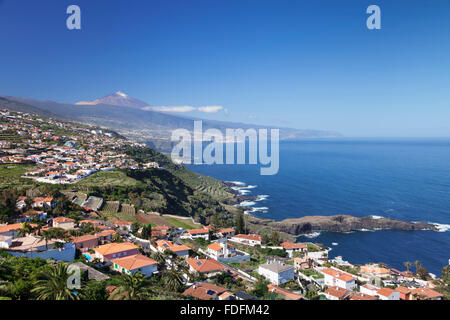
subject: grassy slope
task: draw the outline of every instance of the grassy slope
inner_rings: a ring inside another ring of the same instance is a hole
[[[9,188],[9,187],[21,189],[28,187],[31,187],[35,185],[31,179],[25,178],[20,178],[24,173],[31,170],[36,167],[30,165],[12,164],[2,164],[0,167],[0,188]]]
[[[143,184],[135,179],[127,176],[124,171],[118,170],[112,171],[100,171],[82,180],[74,185],[79,186],[102,186],[100,187],[107,186],[121,186],[125,187],[136,186],[143,186]]]

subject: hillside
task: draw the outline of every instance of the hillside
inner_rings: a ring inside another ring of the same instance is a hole
[[[109,96],[89,102],[81,102],[78,105],[51,101],[43,101],[26,98],[12,97],[5,96],[4,99],[21,103],[33,106],[45,112],[53,114],[60,119],[70,119],[70,120],[109,128],[125,136],[134,140],[147,143],[161,151],[169,151],[172,147],[170,140],[171,134],[174,129],[183,128],[193,132],[194,121],[200,119],[184,117],[160,112],[140,109],[137,107],[146,103],[142,102],[135,102],[132,97],[127,97],[126,102],[121,102],[121,97],[116,94],[113,99]],[[341,136],[336,132],[320,130],[305,130],[286,128],[280,128],[280,140],[288,140],[310,138],[324,138]],[[259,129],[263,126],[249,124],[208,120],[203,120],[203,129],[216,128],[224,132],[226,128],[241,128],[245,130],[250,128]],[[114,103],[114,105],[109,105],[104,103]],[[116,105],[121,103],[125,105]]]

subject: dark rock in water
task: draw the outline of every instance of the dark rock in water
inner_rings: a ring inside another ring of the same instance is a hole
[[[357,217],[346,215],[339,215],[335,216],[308,216],[292,219],[286,219],[278,222],[268,219],[260,219],[253,217],[249,217],[249,223],[256,225],[269,227],[274,230],[294,235],[307,234],[316,231],[343,232],[348,232],[362,230],[373,230],[388,229],[412,231],[413,230],[429,230],[438,231],[435,225],[423,222],[410,222],[386,218],[374,218],[370,216],[366,217]]]

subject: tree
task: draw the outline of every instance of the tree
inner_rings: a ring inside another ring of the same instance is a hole
[[[48,248],[48,242],[53,238],[53,234],[52,234],[51,230],[44,230],[43,232],[42,230],[41,237],[42,237],[40,241],[45,241],[45,244],[47,250]]]
[[[31,233],[33,230],[33,229],[30,224],[31,223],[25,222],[23,223],[22,224],[22,228],[17,231],[18,236],[22,236],[24,237]]]
[[[239,211],[236,215],[235,219],[236,233],[239,234],[244,234],[245,232],[245,222],[244,215],[242,211]]]
[[[109,296],[104,282],[95,281],[91,281],[86,284],[82,289],[82,294],[81,296],[83,300],[107,300]]]
[[[402,264],[406,267],[407,271],[408,272],[409,272],[412,265],[412,263],[408,261],[407,261]]]
[[[142,230],[141,235],[143,239],[151,240],[152,233],[152,229],[150,224],[146,225],[145,225]]]
[[[114,293],[110,298],[114,298],[117,297],[121,299],[128,300],[143,300],[147,298],[149,294],[149,290],[146,287],[146,281],[145,277],[142,273],[138,271],[134,275],[122,274],[119,279],[118,283],[117,288]]]
[[[274,231],[273,233],[272,231],[271,238],[271,243],[276,246],[280,244],[280,237],[279,233]]]
[[[442,276],[441,274],[442,279],[445,283],[450,284],[450,268],[449,266],[445,266],[442,270]]]
[[[56,243],[55,241],[54,248],[60,249],[64,248],[64,243],[60,241],[57,241]]]
[[[263,297],[267,295],[268,294],[268,290],[267,283],[266,281],[259,280],[259,281],[255,283],[254,288],[251,293],[253,295],[257,297]]]
[[[427,269],[425,267],[421,266],[419,266],[419,268],[417,270],[417,274],[422,280],[426,280],[427,279],[429,275]]]
[[[418,271],[420,268],[422,266],[420,261],[416,260],[414,263],[416,271],[417,274],[418,272]]]
[[[47,267],[45,272],[40,275],[42,279],[35,282],[35,285],[31,292],[37,294],[37,300],[75,300],[79,299],[77,295],[68,288],[67,284],[69,278],[75,271],[69,274],[67,265],[63,264],[58,264],[55,266]]]
[[[179,271],[175,270],[175,268],[171,268],[173,269],[168,270],[164,273],[163,280],[164,284],[167,289],[171,291],[178,292],[183,288],[183,279]]]

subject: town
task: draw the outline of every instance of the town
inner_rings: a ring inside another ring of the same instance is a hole
[[[154,211],[140,210],[139,203],[107,198],[86,180],[125,170],[156,175],[167,171],[156,161],[138,161],[123,149],[129,146],[142,147],[105,129],[47,119],[29,114],[2,109],[0,116],[0,169],[2,173],[0,205],[0,299],[40,299],[44,300],[67,299],[115,300],[122,299],[275,300],[440,300],[449,298],[450,268],[444,266],[441,277],[428,273],[419,261],[405,263],[406,270],[397,270],[382,263],[352,264],[339,256],[330,258],[330,249],[320,243],[308,242],[296,242],[284,239],[276,232],[265,233],[247,229],[245,215],[238,212],[226,223],[219,219],[220,215],[216,213],[206,220]],[[81,288],[68,290],[64,285],[69,277],[68,266],[76,266],[82,271]]]

